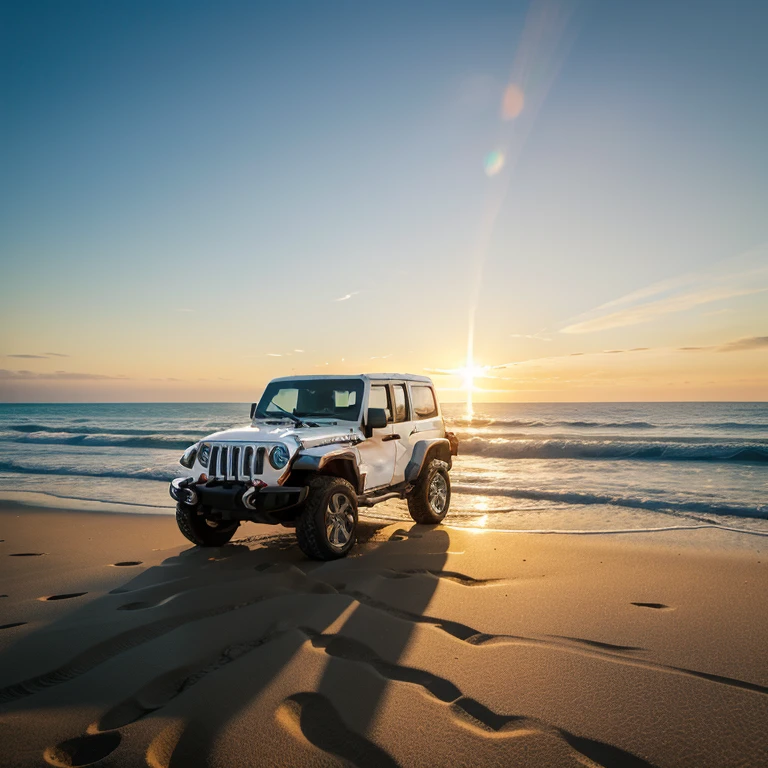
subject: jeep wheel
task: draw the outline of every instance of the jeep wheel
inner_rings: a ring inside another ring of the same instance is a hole
[[[449,509],[451,496],[451,489],[447,463],[434,458],[422,471],[407,499],[409,512],[415,522],[423,524],[438,524],[443,520]]]
[[[296,536],[300,549],[310,558],[320,560],[330,560],[340,558],[347,554],[355,543],[358,517],[357,496],[351,484],[342,478],[321,475],[312,479],[309,484],[309,493],[302,512],[296,522]]]
[[[229,542],[239,526],[239,521],[217,521],[198,513],[198,509],[179,502],[176,507],[176,520],[181,533],[192,543],[202,547],[210,547],[221,546]]]

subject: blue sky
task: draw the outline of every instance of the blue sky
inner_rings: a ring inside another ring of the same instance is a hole
[[[468,304],[476,284],[475,364],[490,365],[623,347],[714,347],[768,333],[763,294],[737,293],[631,326],[562,333],[602,305],[664,281],[728,273],[728,260],[748,258],[745,281],[762,287],[768,224],[768,99],[768,6],[758,2],[426,3],[358,3],[32,2],[2,4],[0,154],[0,321],[0,399],[247,399],[275,374],[329,370],[456,368],[466,363]],[[648,377],[620,391],[629,399],[669,397],[756,397],[764,390],[765,350],[759,345],[738,356],[738,379],[704,384],[718,360],[691,364],[668,354],[634,362]],[[598,386],[510,387],[494,399],[603,399],[626,374],[608,369]],[[500,103],[524,50],[529,71],[522,114],[509,122],[500,116]],[[510,145],[518,150],[496,177],[484,173],[487,154]],[[499,206],[485,241],[482,227],[495,203]],[[449,377],[439,382],[449,392],[461,385]]]

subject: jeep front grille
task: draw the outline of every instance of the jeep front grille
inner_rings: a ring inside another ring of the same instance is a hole
[[[209,462],[209,480],[248,481],[263,474],[267,450],[267,446],[254,444],[212,444]]]

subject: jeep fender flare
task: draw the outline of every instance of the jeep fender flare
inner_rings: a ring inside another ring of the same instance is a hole
[[[421,440],[415,443],[413,450],[411,459],[406,467],[405,474],[405,480],[411,483],[415,482],[418,478],[423,468],[428,465],[432,459],[439,459],[447,463],[450,470],[452,463],[450,444],[448,438],[431,438]]]
[[[321,455],[299,454],[292,463],[291,471],[321,473],[337,476],[349,481],[358,493],[362,486],[357,457],[353,452],[347,449],[331,451]]]

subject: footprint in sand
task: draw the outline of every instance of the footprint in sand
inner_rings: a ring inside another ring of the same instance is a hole
[[[8,556],[15,557],[33,557],[42,556],[47,553],[24,552],[26,553],[12,553]]]
[[[103,759],[113,752],[120,745],[121,735],[117,732],[110,732],[81,736],[67,740],[45,750],[43,756],[50,765],[66,768],[78,766],[86,766]]]
[[[390,536],[388,540],[391,541],[400,541],[412,538],[421,538],[424,536],[422,534],[416,533],[411,532],[404,529],[396,529]]]
[[[78,593],[69,593],[56,595],[46,596],[38,598],[39,601],[55,601],[69,599],[79,597],[88,593],[86,592],[80,592]]]
[[[670,611],[675,610],[674,607],[669,606],[662,603],[650,602],[631,602],[631,605],[646,608],[660,610],[665,610]]]
[[[318,748],[356,766],[367,766],[371,768],[396,768],[398,764],[385,750],[363,736],[348,728],[330,701],[323,695],[312,692],[302,692],[290,696],[281,703],[276,712],[276,719],[287,731],[295,736],[300,734]]]
[[[128,603],[118,606],[117,610],[140,610],[162,606],[179,597],[180,593],[175,593],[173,594],[155,601],[137,601]]]

